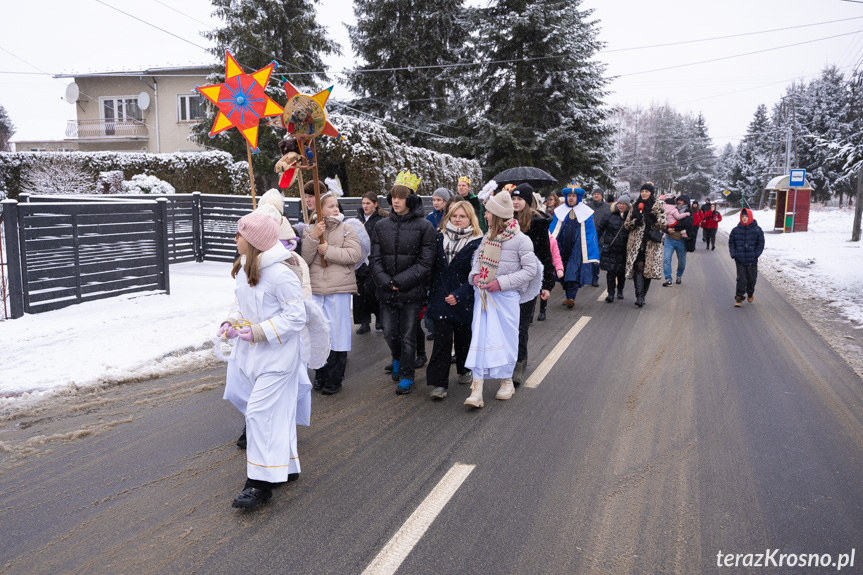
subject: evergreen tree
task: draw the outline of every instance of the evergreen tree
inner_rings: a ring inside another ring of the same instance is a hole
[[[685,162],[683,172],[677,179],[676,192],[688,194],[692,199],[700,199],[708,196],[714,183],[716,158],[703,115],[699,113],[695,118],[690,117],[684,119],[684,130],[686,137],[681,155]]]
[[[15,128],[4,107],[0,105],[0,151],[9,151],[10,149],[9,141],[15,132]]]
[[[473,154],[478,157],[490,176],[505,168],[521,165],[536,166],[548,171],[560,181],[595,179],[608,186],[613,184],[610,169],[612,126],[606,121],[609,114],[602,101],[608,81],[603,75],[604,66],[592,60],[601,46],[595,21],[590,20],[592,10],[578,10],[582,0],[499,0],[474,12],[475,45],[478,58],[485,63],[474,77],[474,89],[467,94],[470,99],[470,110],[476,117],[471,135]]]
[[[324,27],[316,22],[316,0],[212,0],[215,15],[225,22],[225,27],[204,34],[216,43],[212,51],[218,63],[208,81],[214,84],[224,81],[225,50],[229,50],[246,72],[250,73],[262,68],[275,60],[278,65],[267,88],[267,94],[281,104],[285,103],[284,91],[274,80],[285,74],[295,86],[310,93],[318,92],[328,80],[321,56],[325,54],[340,54],[338,44],[328,38]],[[256,177],[256,188],[271,187],[277,181],[273,166],[280,156],[276,143],[286,134],[282,127],[268,128],[266,120],[262,120],[258,140],[259,154],[253,156],[253,164]],[[217,113],[216,107],[207,104],[207,116],[193,128],[194,139],[202,145],[230,152],[236,161],[247,160],[246,142],[237,129],[230,129],[212,138],[207,137]]]
[[[777,133],[775,126],[769,117],[766,105],[761,104],[757,108],[752,120],[747,129],[747,133],[737,150],[737,160],[739,169],[732,184],[737,191],[729,196],[730,201],[745,199],[748,205],[757,205],[765,183],[772,173],[772,162],[771,153]]]
[[[390,122],[386,128],[414,145],[433,145],[437,140],[428,134],[441,134],[443,138],[437,144],[445,142],[451,132],[460,129],[452,123],[460,116],[459,96],[463,89],[464,67],[435,67],[459,63],[467,59],[466,41],[468,36],[465,24],[466,13],[462,0],[390,0],[383,2],[372,0],[354,0],[354,9],[358,24],[348,27],[353,50],[363,63],[348,75],[348,85],[358,97],[352,104],[358,108]]]

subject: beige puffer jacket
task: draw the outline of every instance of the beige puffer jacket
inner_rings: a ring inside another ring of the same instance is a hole
[[[326,217],[326,230],[324,236],[328,245],[324,258],[328,264],[325,269],[321,264],[321,258],[317,250],[320,242],[313,234],[314,227],[310,225],[303,230],[302,256],[309,267],[312,293],[316,295],[328,295],[342,293],[356,293],[357,289],[355,267],[361,256],[360,241],[352,227],[332,217]]]

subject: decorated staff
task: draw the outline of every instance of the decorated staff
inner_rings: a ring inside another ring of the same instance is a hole
[[[265,94],[265,87],[277,63],[273,61],[267,66],[251,74],[245,74],[240,66],[231,54],[226,50],[225,83],[206,86],[196,86],[196,90],[218,108],[217,116],[209,134],[211,138],[220,133],[231,128],[237,128],[246,140],[253,208],[256,208],[254,178],[251,154],[258,152],[259,122],[261,118],[281,115],[285,111],[281,106]]]

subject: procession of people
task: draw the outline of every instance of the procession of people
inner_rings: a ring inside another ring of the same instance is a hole
[[[544,321],[553,289],[560,283],[564,314],[575,308],[580,289],[599,286],[600,272],[606,271],[607,303],[623,300],[626,283],[633,285],[635,306],[644,307],[652,280],[665,279],[664,287],[682,284],[687,252],[693,252],[699,226],[708,250],[715,250],[715,232],[721,216],[709,202],[700,209],[685,196],[663,196],[649,181],[632,197],[626,193],[607,202],[599,188],[589,195],[575,181],[542,199],[528,182],[483,188],[479,196],[472,193],[470,177],[459,177],[455,190],[436,188],[428,211],[417,191],[422,177],[403,170],[386,196],[388,212],[375,192],[364,193],[356,218],[347,217],[335,193],[305,185],[305,201],[311,217],[292,226],[285,216],[281,191],[269,190],[255,211],[239,220],[236,240],[238,255],[232,274],[237,281],[235,306],[217,333],[234,344],[235,352],[228,362],[225,396],[245,415],[246,425],[237,445],[247,450],[247,481],[232,506],[251,510],[271,498],[274,487],[299,478],[300,468],[296,447],[296,424],[309,424],[311,390],[330,396],[343,390],[353,331],[362,335],[382,329],[390,357],[385,366],[399,396],[414,392],[418,370],[427,363],[425,378],[433,402],[447,398],[454,364],[457,383],[471,386],[463,405],[475,410],[484,407],[486,380],[499,380],[495,400],[511,400],[528,372],[529,330],[539,301],[539,321]],[[749,210],[742,210],[740,225],[733,230],[728,246],[739,270],[734,305],[752,301],[764,236]],[[429,361],[426,352],[426,339],[434,341]]]

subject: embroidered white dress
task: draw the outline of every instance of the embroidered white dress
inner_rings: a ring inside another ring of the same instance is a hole
[[[229,362],[224,398],[230,401],[245,415],[247,438],[247,478],[272,482],[285,482],[289,473],[300,473],[300,466],[297,451],[297,405],[301,383],[305,389],[310,384],[301,357],[301,331],[306,323],[307,316],[300,282],[294,272],[280,262],[290,255],[280,243],[261,255],[261,280],[255,287],[250,287],[242,267],[236,277],[236,306],[231,319],[243,319],[261,326],[268,340],[253,344],[239,339],[235,340],[236,353]]]

